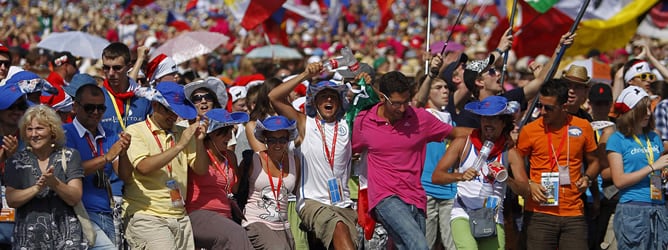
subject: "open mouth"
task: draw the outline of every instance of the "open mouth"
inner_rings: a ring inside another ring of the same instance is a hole
[[[324,107],[324,109],[328,111],[332,111],[334,107],[333,106],[332,104],[325,104]]]

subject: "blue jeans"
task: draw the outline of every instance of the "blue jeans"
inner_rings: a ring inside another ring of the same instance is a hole
[[[0,244],[11,244],[11,239],[13,234],[14,222],[3,222],[1,223],[0,224]]]
[[[88,212],[91,221],[96,232],[96,240],[95,245],[93,249],[116,249],[116,246],[114,242],[115,238],[115,231],[113,219],[111,212],[100,212],[102,213],[94,212]]]
[[[425,235],[426,227],[424,212],[413,205],[408,204],[404,202],[397,196],[389,196],[380,201],[375,207],[374,211],[377,219],[387,231],[390,237],[396,246],[398,250],[407,249],[417,249],[424,250],[429,249],[427,243]]]
[[[668,208],[663,205],[637,204],[619,203],[616,208],[613,222],[615,235],[618,245],[618,249],[622,250],[629,249],[667,249],[668,245]]]

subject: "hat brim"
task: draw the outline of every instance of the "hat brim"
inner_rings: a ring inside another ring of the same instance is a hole
[[[518,102],[514,101],[507,101],[509,102],[495,100],[493,101],[487,101],[486,99],[482,101],[478,101],[467,103],[464,108],[468,111],[477,115],[484,116],[489,116],[508,115],[513,114],[519,110],[520,106]]]
[[[209,125],[206,133],[208,134],[217,130],[218,129],[225,127],[244,123],[249,121],[249,116],[247,113],[243,112],[233,112],[229,114],[230,119],[223,120],[221,119],[217,119],[214,117],[209,116],[209,112],[207,112],[207,117],[209,120]]]
[[[347,100],[346,95],[349,89],[347,85],[337,85],[333,83],[321,86],[310,84],[307,90],[305,105],[304,104],[306,115],[310,117],[315,117],[317,114],[317,108],[314,103],[317,94],[326,89],[331,89],[337,92],[339,96],[341,102],[341,106],[337,112],[336,116],[337,120],[342,118],[349,106],[349,102]]]
[[[184,93],[187,100],[192,101],[191,98],[193,92],[201,88],[205,88],[213,92],[216,96],[218,103],[222,106],[227,104],[228,97],[227,94],[225,84],[221,81],[217,83],[215,80],[210,80],[208,78],[203,80],[190,83],[184,86]]]
[[[189,103],[185,104],[168,103],[170,108],[181,118],[190,120],[191,119],[195,119],[197,116],[197,112],[194,106],[187,101]]]
[[[289,133],[289,140],[291,141],[295,140],[298,136],[297,124],[296,121],[289,120],[290,124],[288,127],[277,129],[268,128],[259,120],[256,121],[256,126],[254,131],[254,135],[257,140],[263,143],[266,143],[266,139],[264,135],[264,131],[269,131],[273,132],[274,131],[287,130]]]

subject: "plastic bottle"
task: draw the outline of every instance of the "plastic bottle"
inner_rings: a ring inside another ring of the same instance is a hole
[[[486,166],[487,162],[486,162],[488,157],[491,150],[494,146],[494,144],[492,141],[486,140],[483,145],[478,155],[478,156],[474,162],[473,167],[479,172],[481,171],[483,166]]]
[[[323,64],[329,71],[333,71],[340,67],[344,66],[348,66],[350,71],[355,72],[359,69],[359,62],[355,58],[350,48],[344,47],[346,48],[341,49],[341,56],[336,57],[330,59]]]

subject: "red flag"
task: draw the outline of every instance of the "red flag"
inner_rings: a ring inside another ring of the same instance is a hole
[[[286,0],[259,1],[255,0],[250,0],[247,9],[243,10],[244,12],[243,19],[241,20],[241,24],[246,30],[251,30],[261,24],[265,21],[284,4]]]
[[[448,12],[449,12],[449,8],[438,0],[431,0],[432,4],[431,9],[432,7],[432,13],[435,13],[441,16],[447,16]],[[422,2],[424,6],[428,6],[429,2],[428,1],[430,0],[422,0]]]
[[[378,28],[377,33],[383,33],[390,19],[392,18],[393,14],[391,7],[394,1],[395,0],[377,0],[378,5],[381,15],[381,19],[379,25],[378,23]]]
[[[571,18],[554,8],[552,8],[543,14],[541,14],[524,1],[518,1],[516,23],[514,29],[513,48],[518,58],[526,56],[530,56],[534,57],[542,54],[550,57],[553,53],[555,48],[559,42],[560,37],[567,32],[574,22]],[[508,17],[502,18],[487,43],[487,47],[490,51],[497,48],[499,40],[507,28],[510,27]]]

